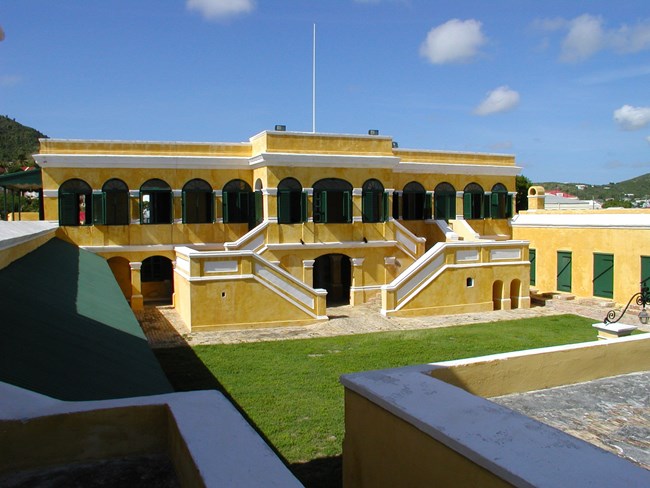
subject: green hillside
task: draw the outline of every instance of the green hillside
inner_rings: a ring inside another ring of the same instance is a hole
[[[617,183],[613,182],[605,185],[592,185],[576,183],[543,182],[534,184],[543,186],[547,191],[552,190],[559,190],[576,196],[581,199],[590,199],[601,200],[614,199],[618,200],[631,199],[646,199],[650,198],[650,173]],[[584,185],[584,189],[579,189],[579,187]]]
[[[0,116],[0,166],[10,167],[14,171],[17,167],[34,164],[31,154],[38,152],[39,146],[38,139],[48,137],[40,132],[32,128],[25,126],[6,116]]]

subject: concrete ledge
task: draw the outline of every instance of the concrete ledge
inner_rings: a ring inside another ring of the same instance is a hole
[[[354,420],[373,415],[373,410],[380,409],[388,412],[401,421],[404,429],[415,428],[424,435],[447,447],[450,456],[458,454],[488,473],[516,486],[554,487],[559,486],[612,486],[641,487],[650,484],[650,472],[601,449],[546,425],[430,376],[433,364],[413,367],[345,375],[340,379],[347,390],[370,402],[371,408],[361,403],[346,402],[346,437],[344,451],[344,481],[359,485],[387,486],[399,479],[426,485],[444,484],[448,474],[444,454],[438,454],[433,458],[439,465],[431,475],[436,479],[413,479],[418,470],[431,471],[431,454],[399,444],[394,448],[398,451],[408,450],[411,456],[408,467],[394,463],[390,445],[386,443],[380,452],[364,441],[364,432],[355,431]],[[471,486],[477,478],[467,478],[469,470],[454,472],[455,485]],[[488,476],[484,480],[492,486],[498,484]],[[382,425],[376,425],[370,432],[379,431],[381,436]],[[390,438],[378,440],[374,434],[373,440],[391,442]],[[373,483],[362,482],[372,476]]]
[[[0,476],[23,470],[97,459],[161,452],[170,457],[182,486],[196,486],[297,487],[302,486],[276,455],[224,396],[216,391],[201,391],[91,402],[63,402],[0,382]]]

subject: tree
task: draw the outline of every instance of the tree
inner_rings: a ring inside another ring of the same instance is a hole
[[[612,199],[614,200],[607,200],[607,201],[603,203],[602,208],[622,207],[623,208],[632,208],[632,205],[630,201],[624,200],[618,200]]]
[[[528,190],[533,184],[531,180],[521,174],[516,177],[516,208],[517,212],[528,209]]]

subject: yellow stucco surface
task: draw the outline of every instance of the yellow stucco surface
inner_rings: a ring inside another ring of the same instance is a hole
[[[571,384],[640,371],[647,371],[650,367],[650,337],[635,336],[625,339],[619,339],[574,347],[546,348],[496,357],[479,358],[471,360],[442,363],[429,374],[434,377],[479,396],[490,397],[536,390]]]
[[[197,246],[202,250],[227,250],[256,249],[260,256],[311,288],[313,281],[313,260],[328,254],[340,254],[352,260],[350,300],[353,305],[379,296],[381,286],[391,282],[431,246],[448,238],[432,221],[400,221],[407,231],[392,222],[362,223],[362,186],[371,178],[379,180],[386,190],[402,191],[409,182],[420,182],[428,193],[434,191],[437,185],[446,181],[459,193],[470,183],[477,183],[488,193],[497,182],[514,192],[514,156],[402,149],[393,147],[392,138],[383,136],[316,134],[267,131],[254,136],[244,143],[171,143],[149,142],[43,140],[39,157],[43,173],[45,219],[58,220],[58,187],[71,178],[81,178],[97,193],[110,178],[122,179],[129,188],[130,225],[93,225],[60,227],[56,236],[114,260],[112,267],[123,292],[135,307],[144,300],[167,296],[173,291],[175,304],[190,327],[239,326],[305,322],[315,320],[294,307],[287,307],[285,299],[250,277],[224,280],[182,281],[176,272],[173,283],[138,282],[140,272],[127,269],[128,263],[139,263],[153,256],[163,256],[174,262],[176,246]],[[352,189],[352,223],[313,223],[313,194],[308,194],[307,223],[278,224],[277,187],[284,178],[296,178],[305,190],[313,187],[320,179],[335,178],[347,181]],[[408,314],[432,313],[431,303],[437,303],[435,314],[493,309],[492,282],[501,279],[506,285],[516,278],[527,288],[523,269],[507,267],[476,270],[476,286],[468,292],[460,272],[449,272],[437,281],[441,286],[428,288],[423,298],[411,301]],[[249,224],[224,223],[222,188],[236,178],[244,181],[254,190],[261,190],[264,228],[248,234]],[[163,179],[173,191],[173,224],[140,224],[140,201],[137,191],[151,178]],[[213,213],[216,223],[182,224],[183,206],[180,190],[195,177],[204,180],[215,190]],[[507,239],[511,236],[507,218],[471,221],[476,233],[489,238]],[[463,198],[457,195],[456,214],[462,214]],[[255,310],[261,306],[268,312],[261,319]],[[388,202],[388,214],[393,215],[392,195]],[[458,165],[457,172],[447,170]]]
[[[343,485],[347,487],[362,488],[439,486],[444,487],[460,486],[501,487],[511,485],[398,417],[350,390],[345,389],[345,437],[343,445]],[[400,465],[399,471],[393,468]]]

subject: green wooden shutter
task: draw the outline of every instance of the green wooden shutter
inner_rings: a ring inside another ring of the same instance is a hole
[[[513,216],[513,195],[507,193],[506,200],[505,218],[512,218]]]
[[[382,210],[383,212],[380,221],[385,222],[389,220],[389,192],[385,191],[384,191],[382,195]]]
[[[343,220],[347,223],[352,222],[352,200],[350,191],[343,191],[342,194],[342,200]]]
[[[480,218],[488,218],[491,216],[490,209],[490,203],[491,203],[490,199],[491,195],[482,194],[482,200],[483,204],[481,207],[481,213]]]
[[[432,217],[433,199],[433,193],[431,192],[426,192],[424,200],[423,217],[426,221],[426,219],[431,219]]]
[[[494,218],[498,218],[500,217],[499,200],[499,193],[495,192],[493,192],[490,196],[490,215]]]
[[[79,224],[78,209],[77,203],[78,201],[78,195],[73,193],[59,193],[59,225],[64,226],[75,226]]]
[[[468,220],[472,218],[472,194],[470,193],[464,193],[463,198],[463,210],[464,220]]]
[[[593,292],[594,296],[609,298],[613,298],[614,268],[614,256],[611,254],[594,253],[593,266],[593,271],[594,275],[593,280]]]
[[[641,277],[640,281],[642,286],[644,285],[650,287],[650,256],[641,256]]]
[[[229,223],[230,221],[229,194],[228,191],[223,191],[222,194],[222,210],[223,222],[225,223]]]
[[[305,223],[308,219],[308,193],[306,190],[301,192],[301,221]]]
[[[188,223],[188,195],[187,191],[183,190],[182,193],[182,220],[183,224]]]
[[[278,223],[291,223],[291,197],[290,199],[291,194],[289,190],[279,190],[277,196],[278,200],[277,204],[278,218]]]
[[[395,220],[399,219],[401,214],[400,209],[400,195],[398,192],[394,192],[393,195],[392,209],[393,217]]]
[[[92,195],[92,221],[93,225],[101,225],[105,224],[106,220],[106,203],[105,194],[102,192],[94,192]]]
[[[362,193],[362,222],[377,222],[374,197],[374,193],[371,191]]]
[[[563,251],[557,251],[557,289],[560,291],[570,292],[572,284],[572,257],[571,252]]]
[[[535,286],[536,282],[536,250],[534,249],[529,249],[530,272],[530,284]]]

